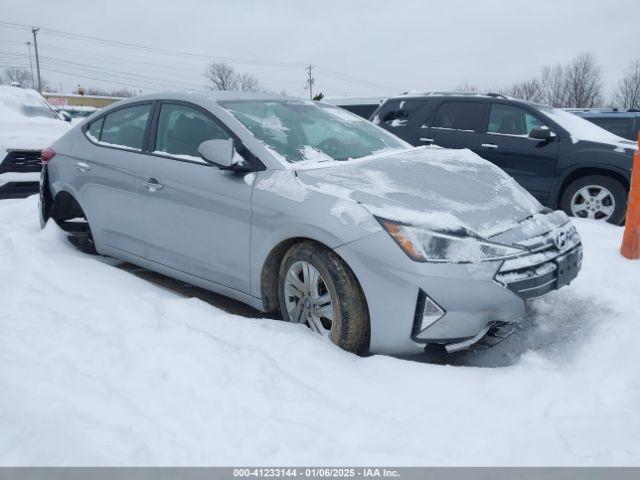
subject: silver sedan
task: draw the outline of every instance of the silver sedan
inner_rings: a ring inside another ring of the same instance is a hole
[[[583,254],[579,236],[564,213],[548,211],[502,171],[467,150],[447,150],[434,147],[414,147],[372,124],[335,106],[273,95],[228,93],[142,95],[116,103],[86,119],[43,152],[44,167],[41,180],[41,222],[53,219],[80,249],[118,258],[234,298],[267,312],[279,310],[286,321],[308,324],[312,330],[350,352],[410,353],[437,343],[452,352],[479,343],[499,342],[524,315],[526,301],[568,284],[578,274]]]

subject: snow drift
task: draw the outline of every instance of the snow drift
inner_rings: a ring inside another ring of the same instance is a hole
[[[521,331],[493,350],[447,357],[448,365],[423,363],[434,358],[426,354],[409,360],[379,356],[359,358],[339,350],[300,325],[231,315],[207,303],[158,287],[113,266],[113,261],[76,252],[53,223],[39,231],[35,198],[0,202],[0,432],[0,465],[242,465],[255,464],[531,465],[640,465],[640,350],[637,345],[640,262],[625,261],[618,253],[622,229],[602,223],[576,222],[585,244],[584,269],[574,284],[532,304],[531,315]]]

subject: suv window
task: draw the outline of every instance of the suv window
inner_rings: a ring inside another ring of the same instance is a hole
[[[426,103],[422,100],[405,100],[397,99],[385,103],[374,119],[374,123],[382,124],[393,127],[405,126],[420,107]]]
[[[545,125],[539,118],[531,114],[527,111],[521,108],[509,105],[497,104],[492,104],[487,132],[500,134],[528,136],[532,129],[538,127]]]
[[[155,151],[173,155],[194,157],[200,160],[198,148],[201,143],[207,140],[218,139],[231,139],[230,135],[210,116],[194,108],[185,105],[164,103],[161,107],[158,123],[155,146]]]
[[[469,131],[479,131],[482,123],[484,111],[484,104],[480,102],[450,101],[446,101],[439,106],[433,120],[431,127],[438,128]]]
[[[614,134],[624,138],[630,138],[631,134],[631,127],[633,123],[633,118],[617,118],[607,117],[609,118],[591,117],[593,118],[588,118],[588,120]]]
[[[106,115],[103,121],[100,135],[97,138],[94,133],[98,128],[93,128],[95,123],[99,123],[100,119],[90,125],[89,129],[89,133],[98,139],[100,143],[140,150],[142,147],[147,120],[151,109],[151,104],[143,104],[119,109]]]

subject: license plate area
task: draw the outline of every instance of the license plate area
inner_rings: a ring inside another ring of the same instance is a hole
[[[577,275],[580,269],[582,260],[582,249],[579,248],[556,259],[555,262],[557,266],[557,284],[556,288],[560,288],[570,283]]]

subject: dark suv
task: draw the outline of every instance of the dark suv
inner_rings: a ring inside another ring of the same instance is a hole
[[[543,204],[553,209],[561,208],[569,215],[608,221],[615,224],[622,224],[625,215],[635,143],[617,136],[567,111],[508,98],[497,94],[427,92],[399,96],[387,99],[372,115],[371,120],[414,145],[435,145],[447,148],[468,149],[497,165],[511,175]]]
[[[627,110],[613,109],[567,109],[571,112],[619,136],[633,141],[637,141],[640,129],[640,110],[631,109]]]

